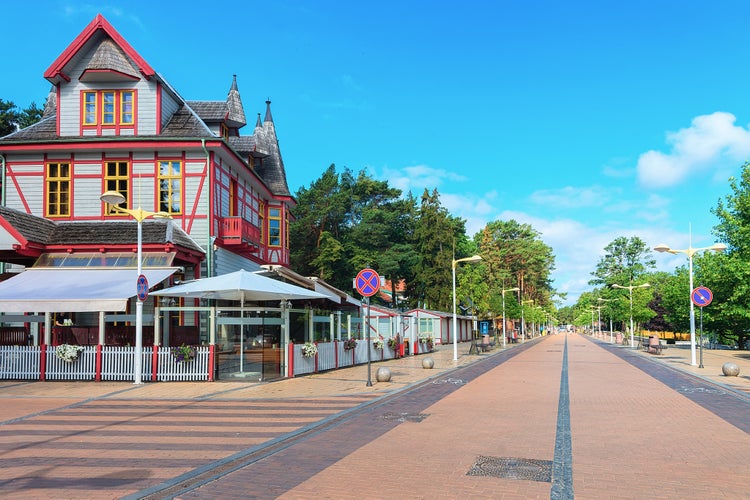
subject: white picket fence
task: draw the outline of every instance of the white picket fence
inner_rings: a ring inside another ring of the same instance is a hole
[[[310,357],[304,356],[302,350],[304,344],[293,344],[291,348],[293,376],[330,370],[355,365],[368,363],[368,341],[359,339],[355,348],[351,350],[345,350],[343,341],[322,342],[316,343],[318,350],[317,354]],[[386,344],[382,349],[376,349],[373,342],[369,342],[370,354],[370,361],[375,362],[396,358],[396,352]],[[418,343],[416,355],[429,352],[426,344]]]
[[[133,380],[134,374],[135,347],[101,346],[101,368],[97,378],[97,346],[85,346],[74,361],[65,361],[56,356],[54,346],[47,346],[44,367],[41,361],[42,348],[38,346],[0,346],[0,379],[23,380],[89,380],[122,381]],[[170,347],[158,347],[156,381],[208,381],[210,372],[210,351],[208,346],[196,346],[196,357],[189,361],[177,362]],[[153,380],[153,345],[142,348],[142,378],[146,381]]]

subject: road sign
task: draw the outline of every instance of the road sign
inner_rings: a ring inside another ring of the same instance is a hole
[[[691,296],[691,300],[696,306],[701,307],[709,305],[712,301],[713,296],[711,290],[703,286],[699,286],[692,291]]]
[[[369,268],[365,268],[360,271],[355,279],[355,286],[357,290],[362,296],[367,297],[375,295],[380,290],[380,278],[377,272]]]
[[[145,275],[141,274],[137,280],[137,298],[141,301],[145,301],[148,295],[148,291],[149,287],[148,285],[148,281]]]

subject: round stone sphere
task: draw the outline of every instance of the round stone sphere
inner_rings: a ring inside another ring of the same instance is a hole
[[[434,366],[434,362],[433,358],[429,357],[425,357],[422,361],[422,365],[424,369],[432,369]]]
[[[735,363],[731,362],[727,362],[722,365],[722,371],[725,376],[738,376],[740,372],[739,366]]]
[[[377,382],[389,382],[391,378],[391,372],[390,368],[386,367],[379,367],[376,373],[376,378]]]

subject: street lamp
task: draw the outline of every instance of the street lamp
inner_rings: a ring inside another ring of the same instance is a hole
[[[453,360],[458,361],[457,338],[457,326],[456,303],[456,265],[461,262],[470,262],[474,263],[482,260],[481,255],[474,255],[474,256],[458,259],[454,259],[452,262],[452,278],[453,312]]]
[[[727,249],[726,244],[720,243],[716,243],[709,247],[693,248],[690,243],[688,249],[672,249],[665,244],[660,244],[653,248],[660,253],[667,252],[672,254],[683,253],[688,256],[689,264],[689,296],[692,295],[693,285],[693,255],[699,251],[706,250],[711,250],[717,252],[721,252]],[[690,333],[691,355],[691,365],[696,366],[695,324],[694,305],[691,296],[690,304]]]
[[[523,344],[525,341],[525,328],[524,309],[523,304],[528,303],[532,303],[535,301],[532,299],[527,299],[529,300],[524,300],[520,301],[521,309],[521,339]]]
[[[150,217],[171,219],[170,213],[162,212],[152,212],[144,211],[140,206],[135,209],[131,209],[123,208],[118,206],[127,200],[120,192],[114,191],[106,191],[100,196],[100,200],[105,203],[112,205],[118,210],[131,216],[137,221],[137,279],[142,275],[142,221]],[[134,384],[142,384],[142,345],[143,313],[143,301],[137,297],[136,304],[136,321],[135,344],[134,375]]]
[[[612,332],[612,324],[611,309],[610,312],[610,329],[609,327],[610,335],[610,343],[613,343]],[[597,301],[602,302],[607,302],[611,300],[612,299],[597,298]],[[601,307],[601,303],[599,306],[599,310]]]
[[[506,292],[513,291],[519,291],[519,287],[515,287],[507,289],[502,289],[502,306],[503,328],[503,347],[506,347],[506,328],[505,307],[505,301],[504,296]]]
[[[612,288],[627,289],[629,290],[630,314],[630,338],[631,348],[635,348],[634,343],[633,308],[633,303],[632,292],[634,288],[645,288],[650,287],[650,283],[646,283],[639,285],[635,285],[623,286],[616,284],[611,285]]]

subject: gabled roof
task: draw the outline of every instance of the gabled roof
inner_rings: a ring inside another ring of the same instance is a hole
[[[69,77],[65,72],[65,68],[78,53],[100,30],[113,40],[116,45],[131,59],[136,66],[138,70],[147,80],[155,76],[155,71],[151,67],[112,26],[100,13],[95,18],[74,40],[66,49],[52,64],[44,73],[44,77],[54,84],[61,80],[70,81]]]
[[[122,77],[138,80],[138,72],[132,65],[122,50],[110,39],[106,39],[100,43],[79,79],[83,81],[109,81],[114,75],[114,79],[122,79]]]

